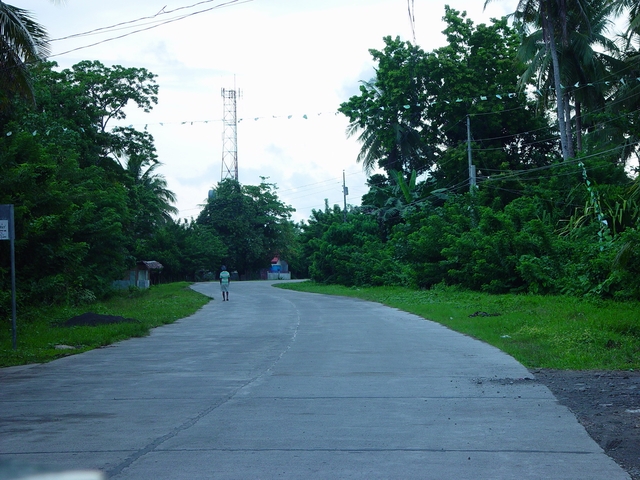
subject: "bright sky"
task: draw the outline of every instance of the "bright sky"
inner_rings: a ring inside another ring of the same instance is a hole
[[[278,186],[279,198],[296,209],[294,221],[307,220],[312,209],[323,209],[325,201],[343,206],[343,170],[349,192],[347,203],[357,206],[367,189],[361,165],[355,162],[360,146],[355,138],[346,138],[347,118],[335,112],[341,103],[358,93],[359,81],[373,79],[374,73],[369,48],[382,49],[384,36],[399,36],[404,40],[414,40],[406,0],[78,0],[59,2],[40,0],[16,0],[9,3],[32,12],[38,22],[47,28],[52,41],[52,59],[65,69],[82,60],[98,60],[108,66],[142,67],[158,75],[159,103],[148,115],[132,106],[127,109],[128,117],[122,124],[148,130],[154,136],[161,167],[155,171],[166,177],[169,187],[178,197],[179,218],[197,217],[209,191],[222,179],[223,102],[221,88],[240,90],[237,106],[237,124],[239,179],[242,184],[258,185],[262,176]],[[467,13],[476,24],[510,13],[515,7],[515,0],[495,0],[483,11],[484,0],[414,0],[415,42],[426,52],[444,45],[442,18],[445,4]],[[144,18],[137,22],[66,40],[57,39]],[[169,20],[177,20],[135,33]],[[95,46],[69,51],[101,42]]]

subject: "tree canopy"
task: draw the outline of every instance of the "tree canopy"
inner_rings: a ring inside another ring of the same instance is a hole
[[[230,177],[222,180],[196,220],[197,224],[209,228],[217,234],[227,248],[227,254],[224,260],[226,266],[245,275],[262,268],[268,267],[272,258],[279,255],[286,257],[294,247],[294,227],[290,219],[293,208],[285,204],[277,197],[275,184],[269,183],[263,177],[259,186],[242,185]]]
[[[475,26],[464,14],[447,7],[445,13],[447,46],[428,52],[398,38],[385,37],[384,51],[370,50],[372,57],[378,64],[375,79],[361,84],[360,95],[352,97],[339,108],[350,120],[349,134],[361,132],[362,149],[359,158],[367,172],[379,167],[386,171],[397,170],[408,176],[414,169],[419,174],[428,173],[450,186],[464,184],[467,177],[464,167],[467,163],[466,143],[468,135],[466,118],[470,116],[473,137],[483,139],[483,146],[490,154],[478,150],[475,161],[480,169],[523,168],[528,164],[543,165],[551,160],[545,155],[554,151],[551,130],[544,118],[537,116],[534,103],[522,93],[516,96],[518,77],[524,66],[516,59],[519,37],[508,25],[506,19],[497,20],[491,25]]]

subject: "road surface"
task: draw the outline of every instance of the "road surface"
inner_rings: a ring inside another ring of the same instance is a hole
[[[374,303],[352,299],[288,291],[272,287],[272,282],[231,283],[229,302],[222,302],[217,283],[196,283],[192,288],[216,298],[194,315],[152,331],[151,335],[45,364],[0,370],[0,461],[72,470],[89,469],[102,471],[105,478],[138,480],[315,478],[396,479],[628,479],[627,474],[605,454],[566,408],[518,362],[495,348],[418,317]]]

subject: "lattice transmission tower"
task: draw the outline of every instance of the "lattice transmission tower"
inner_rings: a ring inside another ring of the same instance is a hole
[[[237,98],[241,96],[240,91],[226,89],[222,88],[221,92],[224,100],[223,113],[223,147],[222,156],[221,179],[232,178],[238,181],[237,131]]]

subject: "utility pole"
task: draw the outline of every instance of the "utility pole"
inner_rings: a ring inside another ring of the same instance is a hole
[[[476,172],[475,165],[473,165],[472,161],[471,138],[470,117],[471,116],[467,115],[467,128],[468,158],[469,174],[469,178],[470,192],[472,192],[476,186]]]
[[[343,197],[344,201],[343,218],[343,222],[347,222],[346,214],[347,216],[347,207],[346,198],[348,194],[348,188],[346,185],[345,175],[345,171],[343,169]]]

